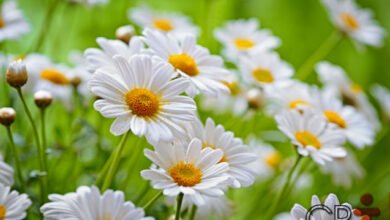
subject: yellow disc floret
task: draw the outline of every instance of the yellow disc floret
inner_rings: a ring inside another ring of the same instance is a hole
[[[169,58],[169,63],[171,63],[177,71],[177,69],[178,69],[190,76],[196,76],[199,72],[197,65],[195,61],[192,57],[185,53],[180,53],[182,54],[170,55]]]
[[[277,151],[267,154],[264,160],[265,163],[269,166],[275,169],[276,168],[280,165],[282,158],[279,152]]]
[[[169,32],[169,31],[173,30],[174,27],[173,26],[170,20],[163,18],[158,18],[153,21],[153,26],[158,29],[165,32]]]
[[[348,29],[353,30],[357,30],[360,26],[359,22],[354,17],[348,13],[341,13],[340,16],[341,19],[347,27]]]
[[[199,169],[195,167],[193,163],[185,163],[182,161],[176,165],[168,170],[169,175],[171,176],[175,183],[176,182],[179,186],[190,187],[194,186],[196,185],[202,181],[202,171]]]
[[[297,100],[293,100],[289,102],[288,107],[290,109],[295,109],[300,106],[311,106],[311,104],[306,101],[299,99],[295,99]]]
[[[274,78],[270,70],[263,68],[260,67],[255,69],[252,72],[252,76],[253,76],[255,80],[261,83],[272,83],[274,80]]]
[[[45,69],[41,72],[40,76],[41,78],[50,82],[57,85],[67,85],[70,83],[69,80],[64,74],[57,70],[53,69]]]
[[[324,114],[329,122],[336,124],[339,127],[345,129],[347,126],[346,122],[337,112],[333,111],[324,111]]]
[[[1,220],[5,219],[7,210],[6,209],[3,205],[0,205],[0,220]]]
[[[243,51],[247,50],[251,48],[255,45],[255,44],[256,43],[251,40],[247,38],[241,37],[240,38],[236,38],[234,41],[235,46],[240,50],[244,50]]]
[[[150,117],[156,114],[159,108],[159,99],[157,96],[147,89],[141,88],[136,88],[132,90],[125,94],[125,98],[126,104],[127,104],[134,115],[145,117]]]
[[[311,146],[312,146],[316,148],[316,149],[320,149],[321,147],[321,143],[315,135],[307,131],[298,131],[300,132],[296,132],[295,137],[298,142],[304,146],[302,147]]]

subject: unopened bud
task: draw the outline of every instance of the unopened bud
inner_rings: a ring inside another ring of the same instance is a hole
[[[19,59],[10,63],[6,74],[6,79],[10,86],[17,88],[21,87],[26,83],[28,79],[28,75],[26,69],[26,67],[22,59]]]
[[[10,125],[14,122],[16,114],[15,110],[12,108],[7,107],[3,108],[0,108],[0,123],[5,126],[9,126]]]
[[[263,105],[263,96],[260,90],[255,88],[254,88],[247,91],[246,96],[246,97],[249,107],[256,109],[258,109],[262,107]]]
[[[129,43],[131,38],[135,35],[134,27],[130,25],[126,25],[118,28],[117,29],[115,33],[116,38],[126,43],[127,44]]]
[[[70,83],[74,86],[76,87],[80,85],[82,81],[82,79],[80,77],[76,76],[75,76],[71,78]]]
[[[41,90],[36,92],[35,91],[34,97],[34,101],[36,105],[40,108],[45,108],[51,104],[53,98],[52,97],[51,93],[47,91]]]

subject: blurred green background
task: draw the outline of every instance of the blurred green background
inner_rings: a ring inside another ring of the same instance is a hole
[[[204,0],[193,1],[173,0],[151,0],[145,1],[113,0],[107,5],[92,7],[68,4],[61,0],[54,9],[50,9],[53,13],[51,30],[44,26],[45,40],[41,52],[58,62],[69,63],[68,56],[69,52],[76,49],[82,51],[89,47],[98,47],[94,39],[101,36],[113,39],[117,27],[131,23],[127,17],[127,9],[146,3],[158,10],[180,12],[191,17],[203,30],[198,42],[210,49],[213,53],[219,53],[221,47],[213,37],[213,29],[223,24],[226,20],[255,17],[260,20],[261,28],[269,29],[282,40],[282,46],[277,49],[283,59],[290,63],[297,69],[334,30],[325,9],[319,0]],[[57,118],[48,122],[49,145],[52,149],[50,162],[52,173],[50,185],[51,192],[62,193],[73,191],[81,184],[92,184],[104,162],[119,139],[108,132],[112,120],[104,119],[90,107],[87,113],[79,109],[72,124],[72,115],[68,114],[59,103],[48,109],[48,118]],[[289,211],[295,202],[308,207],[313,193],[321,197],[332,192],[337,194],[342,202],[348,202],[355,206],[361,206],[359,199],[362,194],[368,192],[374,195],[374,206],[380,206],[382,213],[380,219],[390,219],[389,211],[390,189],[390,136],[385,132],[382,139],[375,146],[359,151],[355,150],[357,156],[368,173],[365,178],[357,182],[348,190],[332,185],[331,178],[320,173],[318,168],[308,160],[299,167],[308,166],[305,171],[314,174],[312,186],[303,189],[295,188],[279,207],[279,211]],[[379,83],[390,88],[390,37],[385,37],[384,47],[378,49],[368,47],[363,51],[358,51],[349,39],[345,39],[328,55],[326,59],[345,68],[351,78],[367,91],[373,83]],[[126,198],[141,206],[157,192],[149,189],[146,194],[141,194],[148,184],[139,175],[139,171],[148,168],[150,163],[142,154],[142,147],[150,147],[143,138],[131,137],[118,173],[115,188],[126,191]],[[228,197],[234,200],[234,216],[230,219],[264,219],[264,215],[275,197],[274,184],[268,181],[258,183],[253,187],[230,191]],[[40,0],[18,0],[19,4],[32,27],[32,32],[18,41],[2,43],[3,52],[14,54],[24,54],[33,47],[48,7],[48,2]],[[201,119],[210,117],[245,139],[251,132],[260,137],[263,131],[277,129],[274,121],[259,112],[250,120],[243,120],[227,114],[221,115],[200,111]],[[13,105],[18,111],[17,121],[13,128],[16,133],[17,144],[22,152],[23,165],[30,171],[37,167],[31,140],[31,131],[18,101],[13,98]],[[358,4],[374,11],[375,17],[388,33],[390,33],[390,0],[357,0]],[[146,212],[163,219],[174,212],[165,206],[161,199]],[[294,154],[292,147],[287,143],[271,143],[287,157]],[[0,150],[5,153],[8,140],[2,127],[0,128]],[[5,106],[9,103],[1,88],[0,105]],[[308,82],[317,82],[315,73],[310,75]],[[36,179],[30,178],[31,186],[37,187]],[[30,105],[34,113],[38,113],[30,98]],[[100,141],[99,132],[104,137]],[[34,192],[30,192],[34,199]]]

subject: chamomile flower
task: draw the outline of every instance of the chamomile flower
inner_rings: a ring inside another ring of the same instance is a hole
[[[114,73],[116,70],[111,68],[115,67],[114,62],[115,64],[113,57],[116,55],[120,55],[126,58],[126,59],[130,59],[133,55],[140,53],[144,49],[144,45],[142,41],[139,37],[133,36],[130,41],[129,44],[127,44],[120,40],[111,40],[101,37],[97,38],[96,40],[99,45],[102,49],[93,48],[89,48],[85,50],[84,54],[87,60],[87,70],[93,73],[99,68],[103,67],[108,69]]]
[[[361,113],[365,116],[367,120],[371,123],[374,129],[378,129],[380,125],[379,123],[377,114],[375,109],[368,99],[362,88],[358,84],[354,83],[350,80],[345,72],[341,67],[333,65],[328,62],[321,62],[316,65],[316,70],[322,83],[323,83],[325,87],[324,90],[328,90],[336,96],[342,98],[344,104],[353,106]]]
[[[334,24],[338,29],[352,38],[357,41],[365,44],[373,46],[378,47],[382,45],[383,39],[385,32],[377,23],[372,17],[373,15],[371,11],[366,9],[360,9],[353,0],[322,0],[326,7],[328,8],[331,19]]]
[[[336,98],[333,94],[325,92],[321,92],[318,97],[316,107],[321,111],[328,121],[333,126],[337,129],[341,129],[345,134],[348,140],[356,147],[361,149],[365,147],[374,143],[374,137],[375,133],[373,127],[363,115],[356,111],[354,107],[348,106],[343,106],[342,102]]]
[[[117,220],[152,220],[155,218],[148,217],[144,217],[145,214],[143,209],[135,207],[133,203],[124,199],[124,193],[121,191],[106,190],[102,195],[96,186],[89,187],[85,186],[79,186],[76,192],[68,193],[64,195],[54,194],[49,195],[49,199],[51,202],[44,204],[40,209],[46,220],[71,220],[75,219],[90,220],[116,219]]]
[[[384,114],[387,119],[390,119],[390,91],[386,88],[382,86],[378,85],[374,85],[376,86],[373,86],[372,91],[373,96],[374,96],[380,105]]]
[[[0,185],[7,186],[12,186],[14,181],[13,175],[14,177],[14,172],[13,168],[3,161],[3,158],[1,154],[0,155]]]
[[[244,20],[242,19],[233,21],[229,21],[225,23],[224,27],[215,30],[214,34],[218,41],[222,43],[224,47],[223,54],[229,59],[234,62],[238,61],[239,57],[256,52],[260,52],[269,51],[279,46],[280,42],[279,38],[273,36],[269,30],[259,30],[259,20],[252,18],[252,19]]]
[[[281,60],[279,56],[276,52],[263,52],[259,53],[255,53],[250,56],[241,57],[239,64],[240,71],[242,72],[245,81],[250,84],[255,84],[266,88],[271,85],[289,82],[291,77],[294,72],[293,68],[287,63]]]
[[[354,179],[357,180],[361,179],[365,174],[364,170],[355,158],[353,154],[353,152],[349,151],[348,152],[346,157],[336,158],[331,162],[327,162],[321,167],[324,173],[328,173],[332,176],[332,180],[335,185],[342,186],[346,188],[350,188]]]
[[[235,138],[233,133],[229,131],[225,131],[224,127],[221,125],[215,125],[214,121],[210,118],[208,118],[204,127],[200,120],[193,120],[191,127],[188,128],[188,134],[190,138],[197,138],[201,140],[202,144],[202,148],[220,149],[223,153],[223,156],[220,162],[227,162],[229,166],[229,174],[233,180],[232,184],[231,186],[236,188],[241,187],[245,187],[249,186],[254,183],[255,176],[255,172],[249,164],[256,159],[256,155],[251,152],[248,146],[244,145],[240,138]]]
[[[334,129],[328,126],[327,120],[320,114],[316,114],[312,111],[306,111],[300,112],[296,110],[287,110],[276,115],[275,118],[278,124],[278,128],[290,138],[292,142],[297,148],[298,153],[303,156],[311,156],[316,163],[323,165],[327,161],[332,161],[332,159],[346,156],[346,151],[342,146],[345,141],[345,134],[339,129]]]
[[[129,10],[128,16],[130,20],[134,22],[143,28],[148,28],[153,29],[165,34],[168,33],[180,39],[181,38],[188,34],[193,35],[199,35],[199,31],[197,27],[193,24],[189,18],[180,14],[174,13],[162,13],[154,11],[149,7],[147,5],[143,5],[143,6]]]
[[[26,218],[26,210],[30,207],[31,203],[31,202],[27,195],[25,194],[20,194],[16,191],[11,191],[10,187],[8,186],[4,186],[0,184],[0,219],[9,220],[22,220]]]
[[[163,190],[164,195],[173,197],[178,195],[179,193],[183,193],[185,198],[187,197],[193,203],[199,206],[205,205],[205,200],[202,195],[217,197],[225,195],[222,188],[229,184],[230,178],[227,172],[230,166],[225,162],[221,162],[224,153],[220,150],[213,150],[209,148],[203,149],[201,141],[197,139],[193,139],[188,145],[180,144],[173,145],[165,143],[159,143],[154,145],[155,151],[145,149],[145,156],[149,158],[153,163],[159,167],[158,169],[154,168],[147,170],[143,170],[141,174],[143,178],[150,180],[154,188]]]
[[[27,22],[23,17],[22,13],[17,7],[17,2],[15,1],[7,0],[9,1],[5,1],[1,7],[0,24],[0,42],[1,42],[8,39],[17,39],[22,35],[29,32],[30,30],[30,26]]]
[[[214,55],[210,55],[208,49],[196,44],[196,38],[191,35],[186,35],[183,40],[179,40],[170,35],[165,35],[157,31],[147,29],[144,31],[145,41],[151,51],[157,56],[171,65],[175,70],[178,75],[190,82],[190,86],[186,89],[186,93],[190,96],[193,97],[200,92],[207,96],[216,96],[222,93],[229,94],[229,89],[222,82],[228,81],[226,78],[230,72],[223,67],[223,61],[221,57]]]
[[[70,62],[75,66],[69,71],[69,77],[72,85],[77,87],[77,91],[84,97],[90,97],[91,93],[88,88],[88,81],[92,78],[92,74],[87,70],[87,61],[82,52],[80,51],[70,51],[72,52],[69,54],[69,58]]]
[[[116,118],[111,127],[111,132],[115,135],[120,135],[130,130],[136,135],[141,136],[145,136],[150,143],[155,143],[161,141],[172,141],[174,136],[178,134],[184,134],[184,129],[179,125],[195,119],[194,113],[196,109],[193,99],[180,95],[188,87],[188,82],[181,78],[170,81],[174,71],[172,66],[146,55],[137,55],[132,57],[130,61],[121,56],[114,56],[115,68],[119,71],[116,75],[104,68],[98,69],[89,82],[90,90],[96,95],[102,98],[94,103],[94,107],[105,117],[112,118]]]

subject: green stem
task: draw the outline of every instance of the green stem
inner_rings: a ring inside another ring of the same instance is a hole
[[[104,180],[110,167],[115,154],[117,153],[112,153],[114,154],[111,154],[109,158],[107,160],[99,174],[98,178],[95,183],[96,186],[101,186],[102,183],[103,185],[103,180]],[[115,152],[119,149],[117,148],[116,147]]]
[[[177,207],[176,211],[175,220],[180,220],[181,210],[183,200],[184,196],[183,192],[182,194],[181,192],[178,196],[177,201]]]
[[[162,191],[159,191],[156,195],[151,198],[142,208],[145,210],[150,206],[162,195]]]
[[[105,180],[102,188],[102,192],[103,192],[109,188],[112,182],[112,180],[115,174],[121,157],[124,147],[129,136],[131,132],[132,131],[128,131],[122,138],[119,144],[118,149],[114,154],[115,154],[109,169]]]
[[[198,207],[195,205],[193,205],[191,211],[189,218],[189,220],[194,220],[195,218],[196,212]]]
[[[19,155],[15,145],[13,137],[10,126],[6,126],[6,128],[9,139],[11,146],[11,150],[14,157],[14,160],[16,168],[17,176],[19,180],[22,190],[22,192],[26,192],[26,184],[23,177],[21,169],[21,167],[19,159]]]
[[[47,144],[46,133],[45,116],[45,108],[41,108],[41,136],[42,144],[43,158],[45,167],[48,168],[47,155]]]
[[[340,32],[336,31],[335,30],[320,46],[304,63],[298,70],[296,74],[296,78],[303,80],[307,78],[310,74],[314,65],[319,61],[328,55],[331,51],[341,40],[343,36]]]

